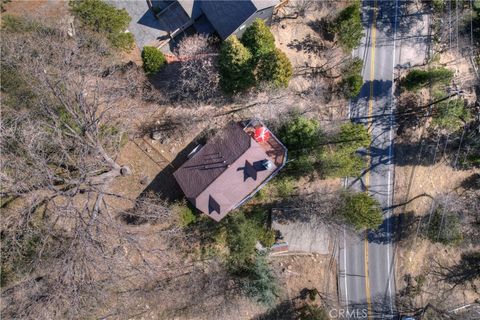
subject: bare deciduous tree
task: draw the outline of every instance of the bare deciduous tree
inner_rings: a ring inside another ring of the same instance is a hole
[[[119,288],[131,287],[148,281],[136,283],[135,279],[156,275],[184,264],[178,251],[182,244],[182,231],[175,227],[175,215],[166,204],[154,197],[146,197],[134,206],[135,199],[126,199],[121,195],[110,193],[109,187],[116,178],[130,173],[128,166],[115,160],[124,134],[130,130],[128,124],[138,111],[135,101],[142,101],[144,79],[138,74],[132,73],[115,76],[105,75],[104,70],[114,62],[115,56],[100,36],[83,31],[72,38],[66,34],[61,26],[26,19],[23,25],[24,29],[4,32],[2,39],[2,80],[6,79],[2,92],[3,121],[1,129],[1,194],[3,217],[1,225],[2,237],[2,285],[8,285],[2,293],[3,299],[8,302],[2,305],[2,314],[7,318],[35,319],[82,318],[93,314],[107,303],[112,294],[119,294]],[[162,218],[163,227],[153,235],[141,230],[134,231],[118,218],[114,203],[117,198],[130,201],[134,207],[134,215],[147,219]]]
[[[201,102],[207,102],[219,95],[219,77],[217,67],[217,51],[214,45],[211,43],[213,40],[204,35],[193,35],[182,40],[179,45],[177,53],[180,60],[179,75],[179,79],[176,90],[179,96],[184,100],[196,103]]]

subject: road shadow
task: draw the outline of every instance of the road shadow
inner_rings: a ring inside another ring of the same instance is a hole
[[[380,98],[390,97],[391,93],[392,85],[393,84],[391,80],[378,80],[376,79],[372,81],[367,79],[363,84],[358,95],[352,99],[352,103],[356,104],[358,103],[362,103],[363,100],[369,100],[371,95],[374,101]]]
[[[363,13],[362,20],[364,28],[369,28],[373,20],[374,10],[378,11],[375,16],[376,24],[376,28],[388,37],[392,37],[395,33],[398,40],[404,34],[411,34],[411,30],[423,22],[423,16],[431,13],[427,2],[418,6],[416,11],[413,13],[408,13],[408,6],[414,3],[414,1],[402,0],[382,1],[368,0],[362,2]],[[418,34],[414,36],[423,36],[421,33],[422,29],[421,27]]]
[[[354,98],[351,101],[350,117],[353,122],[366,124],[369,122],[377,124],[390,124],[390,103],[392,84],[392,80],[372,80],[374,81],[366,80],[363,84],[358,95]],[[380,110],[376,110],[375,105],[379,104],[379,103],[384,105],[386,109]],[[369,115],[369,112],[370,96],[373,103],[372,114]]]
[[[377,230],[369,230],[367,236],[368,242],[372,243],[381,244],[390,244],[395,242],[399,239],[396,237],[395,228],[400,219],[399,216],[391,216],[388,218],[383,220],[382,224],[380,226]]]

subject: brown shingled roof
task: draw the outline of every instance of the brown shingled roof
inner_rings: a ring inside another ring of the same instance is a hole
[[[220,132],[215,136],[199,151],[190,159],[181,166],[174,174],[174,176],[188,199],[193,202],[196,197],[204,190],[250,147],[251,139],[238,124],[232,124]]]
[[[272,134],[268,141],[260,143],[254,140],[249,123],[245,129],[238,124],[232,124],[210,139],[206,145],[198,151],[173,174],[189,201],[197,208],[218,222],[230,211],[236,208],[253,195],[271,178],[282,168],[286,160],[287,150]]]

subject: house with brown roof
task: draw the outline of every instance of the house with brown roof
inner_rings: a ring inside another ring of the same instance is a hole
[[[216,221],[220,221],[229,212],[238,207],[260,190],[270,179],[274,177],[285,164],[287,157],[287,149],[263,123],[257,120],[253,120],[246,124],[238,123],[231,124],[219,132],[203,146],[199,146],[194,149],[185,163],[175,171],[174,176],[188,200],[198,209]]]

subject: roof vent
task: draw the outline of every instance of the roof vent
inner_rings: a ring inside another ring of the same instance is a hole
[[[261,163],[262,165],[265,169],[270,170],[273,168],[273,164],[270,160],[266,159],[264,161],[263,159]]]

